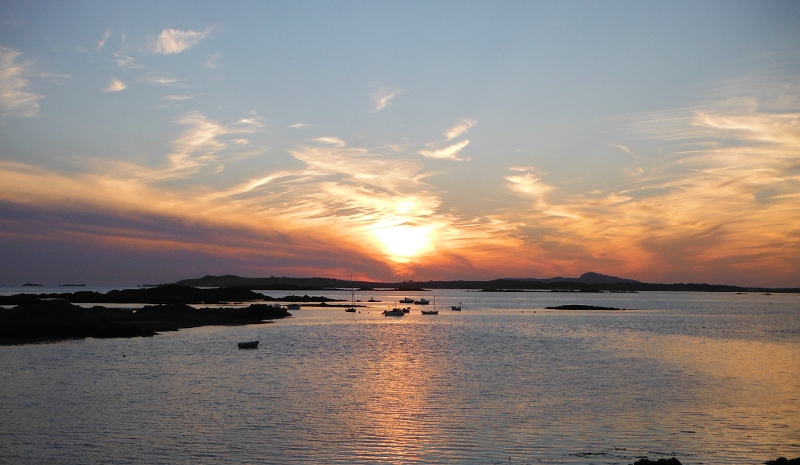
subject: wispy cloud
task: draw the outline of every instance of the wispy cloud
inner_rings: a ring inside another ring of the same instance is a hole
[[[224,140],[223,136],[253,133],[264,127],[256,118],[246,118],[230,124],[223,124],[209,119],[200,112],[196,111],[187,114],[178,121],[179,124],[190,127],[173,144],[175,149],[168,157],[171,164],[169,173],[186,175],[196,172],[202,167],[214,163],[219,171],[223,165],[219,153],[228,148],[230,142],[242,145],[238,142]],[[233,139],[241,141],[241,137]]]
[[[102,91],[105,93],[112,92],[116,92],[124,90],[128,87],[126,84],[120,80],[113,77],[111,83]]]
[[[138,64],[133,57],[121,54],[122,53],[114,53],[114,59],[117,66],[123,69],[139,69],[144,68],[144,65]]]
[[[98,40],[95,47],[98,51],[102,50],[105,46],[106,42],[109,38],[111,34],[111,33],[110,29],[106,29],[104,32],[103,36]]]
[[[295,123],[293,124],[292,124],[288,127],[295,129],[304,129],[309,127],[311,125],[307,123]]]
[[[4,116],[22,118],[33,117],[37,115],[39,110],[39,101],[44,97],[29,90],[30,83],[29,78],[32,74],[30,61],[20,61],[21,52],[0,45],[0,110]]]
[[[340,138],[334,137],[319,137],[314,139],[316,141],[324,144],[337,146],[342,147],[346,146],[346,142]]]
[[[512,192],[531,201],[528,211],[518,210],[504,218],[510,222],[516,221],[531,243],[547,244],[546,260],[563,258],[566,252],[585,269],[592,263],[643,277],[689,279],[723,282],[753,282],[752,275],[762,276],[764,285],[781,276],[800,276],[800,157],[800,112],[762,111],[750,98],[679,110],[635,116],[637,120],[630,123],[640,137],[660,142],[666,153],[662,156],[650,157],[644,167],[631,166],[626,170],[632,178],[623,187],[609,191],[571,192],[545,183],[541,174],[517,174],[506,178]]]
[[[448,142],[454,139],[467,132],[471,128],[477,124],[477,121],[469,119],[463,119],[461,123],[454,126],[447,130],[444,134]]]
[[[373,106],[373,110],[377,112],[383,110],[393,98],[405,91],[401,89],[382,88],[377,90],[372,94],[371,99]]]
[[[164,29],[158,37],[151,43],[151,52],[158,54],[175,54],[180,53],[192,47],[200,42],[210,33],[211,29],[206,29],[205,31],[179,30],[178,29]]]
[[[610,143],[609,146],[617,148],[627,153],[636,157],[637,155],[627,147],[621,144],[614,143]]]
[[[166,100],[175,101],[182,101],[195,99],[196,95],[165,95],[162,97]]]
[[[418,153],[428,158],[445,159],[449,159],[459,161],[465,161],[470,159],[468,158],[461,158],[457,155],[468,145],[470,141],[465,139],[463,141],[440,148],[437,149],[421,150]]]
[[[219,63],[218,62],[222,54],[218,53],[214,53],[204,64],[204,68],[205,67],[209,69],[215,69],[219,67]]]
[[[178,78],[167,73],[157,71],[153,71],[144,76],[138,79],[142,82],[147,84],[160,85],[168,86],[182,81],[182,79]]]

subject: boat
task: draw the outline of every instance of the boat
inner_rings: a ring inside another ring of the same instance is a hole
[[[451,310],[454,311],[461,311],[462,309],[462,303],[458,303],[460,304],[457,306],[451,306]]]
[[[406,297],[398,302],[403,303],[414,303],[414,299],[413,299]]]
[[[404,313],[410,313],[411,309],[410,307],[406,307],[401,309]]]
[[[435,297],[434,295],[434,308],[431,310],[421,310],[421,313],[424,315],[437,315],[438,313],[438,309],[436,308]]]
[[[239,342],[238,344],[238,348],[241,349],[256,349],[258,346],[259,342],[260,341],[256,340],[255,341]]]
[[[355,313],[356,311],[355,306],[354,291],[351,287],[351,306],[346,309],[345,311],[351,313]],[[351,279],[352,281],[352,276]]]
[[[287,304],[286,306],[287,310],[300,310],[301,308],[301,304],[293,303],[295,304]]]
[[[390,310],[384,310],[383,313],[384,316],[404,316],[406,312],[405,313],[404,309],[398,308],[394,308]]]
[[[370,298],[368,301],[368,302],[373,303],[377,302],[381,302],[381,300],[375,300],[374,298]]]
[[[413,302],[414,304],[419,305],[427,305],[431,302],[430,301],[424,298],[420,298],[420,299]]]

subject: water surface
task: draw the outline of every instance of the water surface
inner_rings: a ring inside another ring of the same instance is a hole
[[[776,294],[656,293],[618,294],[552,293],[481,293],[450,290],[435,292],[440,315],[422,316],[417,306],[404,318],[382,317],[380,310],[405,296],[391,293],[356,293],[364,303],[371,297],[385,301],[349,315],[341,309],[307,308],[293,312],[294,317],[265,325],[197,328],[146,338],[74,341],[0,348],[0,463],[579,463],[628,464],[640,457],[677,457],[685,464],[755,464],[780,456],[800,455],[800,296]],[[571,303],[631,308],[627,311],[555,311],[543,307]],[[236,341],[260,339],[258,350],[236,350]],[[350,299],[350,292],[325,292],[326,296]],[[449,311],[449,306],[463,301],[463,312]],[[264,290],[274,297],[291,294]]]

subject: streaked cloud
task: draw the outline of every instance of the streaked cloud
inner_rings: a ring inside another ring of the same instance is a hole
[[[123,82],[113,77],[111,83],[103,91],[104,93],[121,91],[126,89],[127,85]]]
[[[123,69],[139,69],[144,68],[144,65],[138,64],[133,57],[119,53],[114,53],[114,59],[117,66]]]
[[[291,128],[296,129],[304,129],[309,127],[311,125],[307,123],[295,123],[288,126]]]
[[[751,98],[640,116],[630,123],[638,137],[659,141],[666,150],[664,155],[648,159],[645,166],[628,166],[629,182],[612,191],[570,192],[544,182],[545,175],[526,173],[506,177],[512,192],[531,201],[528,209],[509,214],[505,219],[527,233],[527,242],[547,245],[545,260],[563,260],[567,253],[581,268],[591,268],[593,263],[620,270],[625,274],[660,280],[667,278],[709,280],[718,274],[720,283],[737,276],[745,282],[756,272],[766,281],[800,273],[800,124],[800,111],[784,112],[763,111]]]
[[[157,71],[153,71],[138,79],[142,82],[147,84],[162,85],[168,86],[182,81],[182,79],[180,79],[167,73]]]
[[[617,148],[631,155],[636,156],[636,154],[627,147],[621,144],[611,143],[610,142],[609,146]]]
[[[210,28],[203,31],[181,30],[168,28],[163,30],[159,36],[151,43],[151,52],[158,54],[175,54],[180,53],[192,47],[200,42],[211,32]]]
[[[457,155],[469,144],[469,140],[463,140],[463,141],[440,148],[437,149],[421,150],[418,153],[428,158],[445,159],[449,159],[459,161],[465,161],[470,159],[468,158],[461,158]]]
[[[177,101],[182,101],[194,99],[197,95],[165,95],[162,97],[166,100]]]
[[[477,121],[469,119],[463,119],[461,123],[454,126],[447,130],[444,134],[448,142],[460,136],[465,133],[471,128],[477,124]]]
[[[371,99],[373,106],[373,110],[377,112],[383,110],[393,98],[405,91],[401,89],[382,88],[377,90],[372,94]]]
[[[109,38],[111,34],[111,30],[107,28],[104,32],[103,36],[98,40],[95,47],[98,51],[103,49],[105,46],[106,42]]]
[[[44,96],[31,91],[29,77],[33,74],[30,61],[20,61],[21,52],[0,45],[0,112],[6,117],[26,118],[37,116],[39,109],[39,102]]]
[[[223,124],[209,119],[200,112],[195,111],[186,114],[177,122],[182,125],[190,127],[180,137],[173,142],[174,151],[167,156],[171,165],[168,171],[171,175],[178,175],[185,176],[196,172],[202,167],[214,164],[218,171],[224,165],[220,157],[219,153],[228,148],[230,143],[240,144],[231,140],[224,140],[223,136],[246,134],[255,132],[263,128],[263,124],[254,118],[245,118],[231,124]],[[233,139],[241,141],[239,137]]]
[[[319,137],[314,139],[316,141],[324,144],[337,146],[342,147],[346,145],[345,141],[339,138],[335,137]]]
[[[214,53],[214,54],[210,56],[208,60],[207,59],[203,66],[209,69],[215,69],[219,67],[219,63],[218,62],[222,54],[218,53]]]

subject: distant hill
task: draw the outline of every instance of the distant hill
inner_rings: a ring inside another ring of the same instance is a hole
[[[510,281],[529,281],[545,283],[566,283],[571,282],[587,284],[611,284],[628,283],[635,284],[641,282],[635,280],[605,275],[593,272],[588,272],[583,274],[578,278],[557,277],[540,279],[536,278],[506,278]]]
[[[214,276],[208,275],[201,278],[180,280],[176,283],[184,286],[218,288],[241,288],[255,290],[286,290],[293,291],[343,289],[357,288],[362,289],[391,289],[406,292],[430,289],[477,289],[491,291],[536,290],[573,291],[596,292],[600,291],[623,292],[650,291],[744,292],[783,292],[800,293],[800,288],[760,288],[701,283],[676,283],[670,284],[648,283],[591,272],[587,272],[576,278],[563,277],[543,278],[507,278],[484,281],[472,280],[434,281],[375,282],[369,281],[355,281],[316,277],[310,278],[277,277],[261,278],[250,278],[233,275]]]

